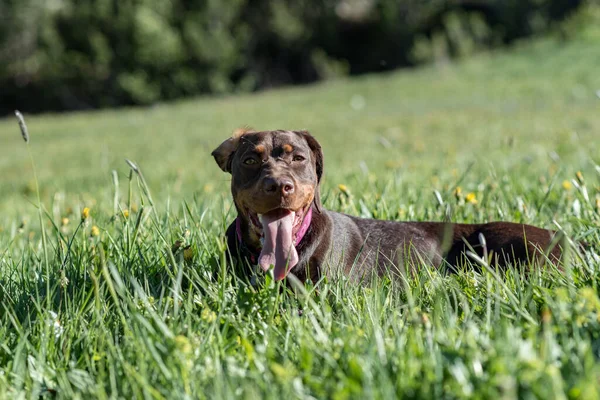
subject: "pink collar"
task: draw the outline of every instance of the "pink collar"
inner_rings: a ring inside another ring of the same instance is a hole
[[[306,214],[296,235],[295,245],[296,247],[300,243],[307,231],[311,223],[312,217],[312,205],[308,210]],[[239,242],[242,243],[241,219],[239,216],[236,219],[236,234]]]

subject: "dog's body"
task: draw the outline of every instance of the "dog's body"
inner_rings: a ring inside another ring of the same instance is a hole
[[[373,275],[401,274],[425,263],[454,271],[466,264],[467,252],[471,252],[482,259],[491,254],[489,261],[501,267],[511,264],[549,261],[555,263],[560,259],[561,249],[553,243],[554,232],[532,226],[505,222],[495,222],[483,224],[457,224],[438,222],[401,222],[364,219],[322,209],[319,196],[319,185],[323,170],[323,156],[318,142],[307,132],[273,131],[258,132],[243,130],[226,141],[212,153],[221,168],[232,174],[232,192],[239,217],[227,229],[228,246],[232,257],[243,260],[246,265],[259,265],[264,269],[275,266],[275,278],[279,280],[292,273],[302,281],[309,279],[315,282],[323,275],[332,277],[344,275],[357,280],[366,279]]]
[[[314,213],[310,229],[296,248],[298,253],[298,263],[289,271],[302,281],[309,279],[315,282],[322,276],[337,277],[344,275],[356,280],[366,280],[373,274],[381,276],[387,273],[401,273],[412,270],[422,262],[454,272],[466,264],[467,252],[471,251],[485,261],[501,267],[518,262],[526,263],[535,259],[543,263],[548,260],[555,262],[560,258],[560,251],[557,245],[546,256],[544,252],[552,242],[553,232],[533,226],[506,222],[495,222],[484,224],[454,224],[439,222],[397,222],[358,218],[324,209],[320,214]],[[255,264],[261,250],[242,243],[236,234],[235,222],[227,230],[228,246],[234,256],[243,260],[249,265]],[[485,254],[492,255],[492,260],[484,260]],[[470,259],[471,263],[477,264],[476,260]]]

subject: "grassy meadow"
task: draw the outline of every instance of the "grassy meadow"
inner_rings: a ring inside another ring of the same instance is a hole
[[[591,399],[600,397],[600,260],[594,256],[600,245],[600,46],[583,36],[575,40],[544,39],[454,63],[241,96],[194,100],[145,108],[40,116],[25,115],[30,135],[29,146],[23,141],[15,118],[0,119],[0,398],[381,398],[496,398]],[[229,177],[218,169],[209,153],[235,128],[246,124],[258,129],[308,129],[322,143],[325,155],[324,202],[327,208],[355,215],[397,220],[516,221],[561,230],[574,240],[585,240],[593,250],[586,255],[570,250],[562,272],[551,267],[526,275],[510,270],[503,275],[491,270],[447,276],[424,264],[418,275],[398,283],[383,278],[364,288],[342,280],[305,284],[297,296],[282,290],[267,277],[254,287],[233,276],[215,274],[223,267],[225,226],[234,219],[229,192]],[[126,157],[138,166],[144,179],[125,162]],[[39,210],[33,161],[42,205]]]

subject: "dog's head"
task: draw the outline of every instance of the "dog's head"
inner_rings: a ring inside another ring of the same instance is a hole
[[[304,213],[313,202],[318,212],[321,208],[319,190],[319,185],[323,172],[323,156],[321,147],[314,137],[306,131],[254,131],[250,129],[240,129],[235,131],[233,136],[226,140],[211,153],[220,168],[232,174],[231,189],[235,204],[244,216],[255,217],[259,214],[265,214],[278,209],[285,209],[298,213]]]
[[[231,189],[234,201],[239,214],[249,228],[251,241],[258,242],[261,237],[266,241],[262,250],[269,246],[268,240],[280,240],[284,237],[290,239],[282,241],[287,247],[289,240],[292,244],[306,214],[313,204],[316,211],[321,212],[319,185],[323,172],[323,156],[320,144],[306,131],[254,131],[250,129],[241,129],[236,131],[232,137],[225,141],[211,153],[221,169],[232,174]],[[280,234],[289,230],[290,234]]]

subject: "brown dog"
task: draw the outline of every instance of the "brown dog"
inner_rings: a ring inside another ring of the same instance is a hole
[[[323,172],[323,153],[317,140],[306,131],[255,131],[244,129],[238,131],[212,152],[219,167],[232,175],[231,189],[238,216],[227,230],[228,245],[231,255],[251,265],[259,265],[266,271],[273,265],[275,280],[281,280],[291,272],[302,281],[310,279],[315,283],[322,275],[333,276],[342,273],[355,279],[367,278],[374,272],[380,276],[387,271],[398,273],[415,268],[424,262],[437,266],[447,266],[453,271],[468,263],[466,254],[469,250],[481,257],[491,254],[493,262],[501,267],[516,263],[559,261],[561,249],[552,245],[554,232],[523,224],[500,222],[480,224],[455,224],[439,222],[399,222],[363,219],[322,209],[319,195],[319,185]]]

